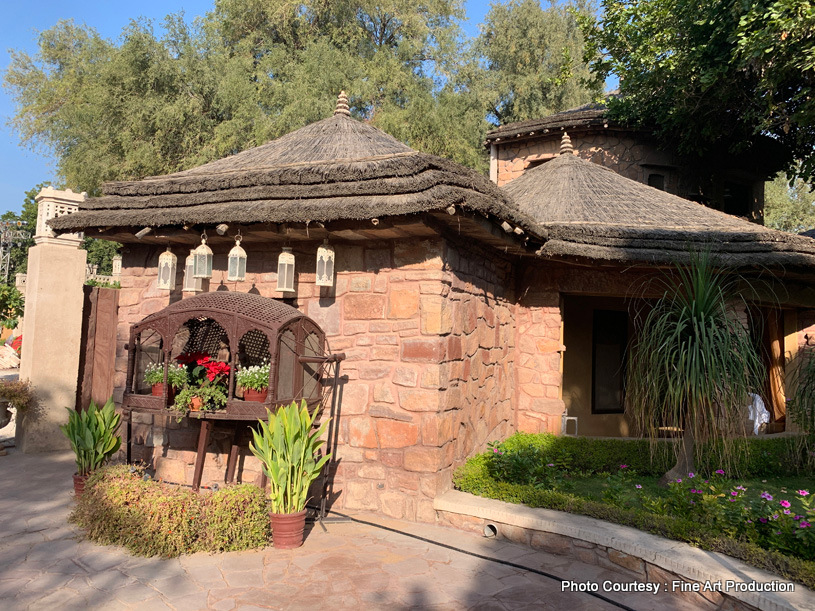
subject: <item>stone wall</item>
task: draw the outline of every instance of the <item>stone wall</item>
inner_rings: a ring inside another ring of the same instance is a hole
[[[634,138],[631,134],[615,130],[604,130],[600,132],[575,131],[569,133],[575,153],[583,158],[607,167],[628,178],[647,184],[649,173],[665,175],[665,190],[676,194],[679,188],[678,177],[674,170],[669,170],[666,166],[675,164],[675,160],[670,156],[653,145]],[[529,167],[536,165],[559,154],[560,142],[560,132],[538,139],[530,139],[513,142],[502,143],[498,148],[497,171],[498,185],[502,185],[519,176]],[[644,165],[664,166],[647,168]]]
[[[342,492],[333,507],[380,512],[397,518],[435,520],[431,499],[450,484],[452,470],[475,451],[483,450],[487,441],[511,434],[514,322],[506,291],[511,266],[492,253],[455,246],[440,238],[430,239],[336,244],[335,287],[316,288],[312,268],[317,244],[294,245],[297,272],[295,306],[316,321],[326,333],[331,351],[347,354],[341,365],[341,411],[334,490]],[[128,246],[124,252],[116,366],[117,397],[120,401],[125,382],[130,325],[190,294],[181,292],[183,272],[180,268],[174,292],[157,290],[157,258],[162,248]],[[157,476],[172,481],[191,481],[198,427],[197,422],[147,414],[134,415],[134,458],[154,465]],[[271,298],[289,297],[275,291],[278,248],[264,249],[243,242],[248,256],[247,279],[240,283],[225,282],[226,252],[215,248],[214,275],[206,290],[254,291]],[[231,430],[216,424],[205,463],[203,485],[223,480]],[[259,481],[260,470],[250,454],[242,462],[242,481]]]

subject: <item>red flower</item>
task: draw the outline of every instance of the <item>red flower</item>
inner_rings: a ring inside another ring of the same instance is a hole
[[[180,354],[175,360],[179,363],[184,364],[188,364],[197,363],[201,359],[205,358],[209,358],[209,354],[202,352],[189,352]]]

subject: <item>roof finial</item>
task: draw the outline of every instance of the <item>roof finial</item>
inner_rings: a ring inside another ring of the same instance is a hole
[[[561,142],[560,151],[561,155],[567,154],[572,155],[574,150],[570,138],[566,131],[564,130]]]
[[[348,102],[348,98],[345,91],[341,91],[338,97],[335,112],[334,110],[334,115],[342,114],[350,116],[350,112]]]

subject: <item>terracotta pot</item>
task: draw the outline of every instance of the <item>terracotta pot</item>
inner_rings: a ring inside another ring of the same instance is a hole
[[[203,405],[203,401],[201,397],[197,396],[192,397],[190,404],[190,411],[200,411]]]
[[[152,396],[162,396],[164,391],[164,384],[162,383],[152,384]],[[172,402],[175,394],[175,390],[171,385],[168,390],[168,401]]]
[[[268,392],[268,388],[258,391],[259,390],[248,389],[244,389],[244,400],[246,401],[265,402],[267,398]]]
[[[73,481],[75,496],[77,497],[82,496],[88,476],[86,475],[79,475],[75,473],[73,476]]]
[[[293,549],[302,546],[304,539],[305,518],[307,509],[300,512],[289,514],[285,514],[269,513],[270,517],[272,532],[273,546],[278,549]]]

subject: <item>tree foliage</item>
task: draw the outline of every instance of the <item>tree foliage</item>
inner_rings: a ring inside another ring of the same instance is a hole
[[[602,95],[602,84],[592,77],[583,58],[585,43],[578,22],[578,15],[585,19],[594,14],[592,5],[584,0],[560,4],[551,1],[546,9],[536,0],[512,0],[507,4],[495,3],[486,16],[479,35],[474,43],[476,56],[483,59],[483,64],[475,77],[482,91],[489,111],[500,124],[542,117],[589,102]]]
[[[785,175],[779,174],[772,182],[768,182],[765,186],[765,224],[775,229],[789,232],[798,233],[815,228],[815,195],[804,181],[800,179],[795,179],[791,182]]]
[[[211,13],[190,23],[180,15],[167,16],[159,31],[149,21],[133,20],[116,42],[103,39],[94,29],[65,20],[40,34],[37,53],[14,52],[3,82],[17,101],[13,123],[24,144],[55,152],[58,171],[66,186],[95,195],[103,181],[140,178],[189,168],[260,144],[331,114],[339,90],[348,91],[353,115],[374,124],[419,150],[442,155],[476,168],[486,169],[486,155],[481,145],[490,114],[503,121],[548,114],[591,98],[576,82],[586,71],[579,61],[583,46],[572,16],[559,4],[542,10],[536,0],[517,0],[506,7],[496,6],[477,45],[465,40],[458,25],[464,16],[462,0],[429,0],[419,5],[407,0],[217,0]],[[516,100],[532,92],[535,100],[523,105]]]
[[[682,152],[707,154],[722,140],[732,152],[744,151],[763,133],[786,147],[788,169],[810,180],[815,174],[815,5],[811,0],[711,0],[703,3],[690,0],[603,0],[598,22],[584,21],[589,55],[602,52],[591,67],[602,78],[614,73],[620,77],[620,97],[610,101],[610,112],[619,119],[654,128],[659,136],[679,146]]]

